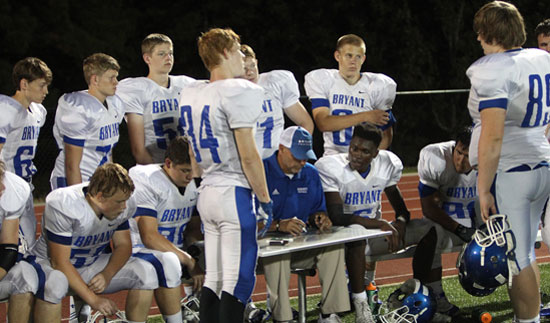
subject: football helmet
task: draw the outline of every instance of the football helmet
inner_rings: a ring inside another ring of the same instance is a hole
[[[396,290],[390,294],[387,301],[380,307],[378,318],[385,323],[419,323],[430,322],[436,310],[436,306],[431,292],[426,286],[422,285],[420,281],[416,279],[409,279]]]
[[[104,316],[101,312],[97,311],[94,311],[92,315],[90,315],[86,321],[86,323],[94,323],[98,322],[111,323],[126,322],[125,312],[121,311],[117,311],[117,313],[109,318],[110,317]]]
[[[200,303],[198,298],[194,295],[190,295],[181,299],[181,305],[183,322],[190,323],[198,323],[200,319],[199,316],[199,311]]]
[[[484,228],[477,230],[472,241],[465,245],[458,259],[457,266],[459,270],[459,280],[464,289],[473,296],[484,296],[490,294],[498,287],[507,282],[511,283],[511,277],[519,272],[515,259],[515,238],[509,226],[506,215],[491,215]]]

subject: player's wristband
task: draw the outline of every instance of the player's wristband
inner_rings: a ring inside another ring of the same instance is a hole
[[[275,230],[276,232],[280,232],[280,220],[277,220],[276,223]]]
[[[407,223],[407,219],[403,216],[401,215],[397,217],[396,220],[402,222],[406,224]]]

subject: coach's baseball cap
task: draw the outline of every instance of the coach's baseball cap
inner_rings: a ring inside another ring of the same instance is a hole
[[[290,149],[291,153],[296,159],[303,160],[316,160],[317,158],[312,148],[312,137],[310,133],[302,127],[297,126],[293,126],[285,129],[282,134],[280,140],[280,144]]]

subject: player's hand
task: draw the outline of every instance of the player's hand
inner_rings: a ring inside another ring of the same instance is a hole
[[[280,223],[279,227],[279,231],[289,233],[293,235],[294,236],[298,236],[300,235],[304,232],[306,232],[306,224],[301,220],[295,217],[294,218],[281,220]]]
[[[493,196],[490,192],[485,192],[487,193],[481,193],[480,192],[479,197],[481,216],[484,222],[488,222],[489,216],[493,214],[497,214],[494,197]]]
[[[462,240],[467,243],[471,241],[474,234],[475,234],[476,230],[475,228],[469,228],[464,226],[460,224],[458,224],[458,225],[454,231],[455,236],[456,235]]]
[[[110,279],[107,279],[104,274],[101,272],[99,273],[93,277],[88,284],[88,288],[95,293],[98,294],[103,292],[110,282]]]
[[[399,246],[400,236],[398,231],[392,224],[385,220],[378,220],[382,223],[381,224],[379,228],[383,231],[389,231],[393,233],[391,235],[386,237],[386,241],[388,242],[390,252],[394,252],[398,250],[399,250]]]
[[[369,111],[365,112],[365,119],[364,121],[372,123],[378,126],[383,126],[387,124],[389,120],[389,113],[385,111],[381,110],[371,110],[373,111]]]
[[[330,230],[332,226],[332,223],[329,217],[324,213],[318,213],[314,215],[315,217],[315,224],[319,229],[319,231],[324,232],[326,232]]]
[[[260,237],[264,236],[267,231],[271,225],[272,219],[272,215],[273,203],[274,202],[271,201],[267,202],[260,202],[260,206],[257,211],[256,218],[257,222],[262,222],[264,226],[257,232]]]
[[[192,268],[189,269],[189,274],[190,274],[193,281],[193,290],[195,293],[200,292],[204,283],[205,275],[204,271],[199,266],[197,261],[193,260],[193,263]]]
[[[118,310],[117,306],[116,306],[115,302],[107,298],[99,297],[98,295],[97,299],[89,304],[92,308],[94,310],[101,312],[102,314],[106,316],[110,316],[116,314]]]

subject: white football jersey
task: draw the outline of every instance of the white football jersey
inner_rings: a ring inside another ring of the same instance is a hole
[[[127,207],[117,218],[111,221],[104,217],[98,217],[85,197],[85,191],[89,183],[88,182],[57,189],[48,194],[42,220],[42,233],[29,254],[42,258],[49,258],[47,243],[51,241],[64,245],[71,246],[71,252],[70,259],[75,268],[79,268],[90,265],[96,261],[98,257],[110,243],[112,237],[116,230],[129,230],[128,220],[134,213],[136,208],[132,196],[126,203]]]
[[[264,91],[260,86],[243,79],[226,79],[213,82],[198,81],[183,89],[180,104],[181,120],[185,133],[189,137],[197,162],[204,171],[202,185],[225,186],[237,186],[249,188],[248,182],[243,173],[233,131],[238,128],[254,128],[262,110],[262,104],[264,97]]]
[[[20,178],[16,175],[6,170],[3,182],[5,189],[0,198],[0,227],[4,219],[8,220],[20,218],[23,215],[27,201],[31,195],[30,187],[27,182]]]
[[[550,55],[544,51],[537,49],[518,49],[496,54],[487,55],[479,59],[468,68],[467,74],[471,82],[471,87],[468,104],[469,112],[473,120],[474,125],[469,152],[470,163],[474,166],[478,164],[478,145],[481,129],[480,110],[493,107],[506,109],[506,115],[502,145],[498,168],[498,171],[505,171],[523,164],[533,167],[542,161],[550,161],[550,145],[545,137],[544,130],[550,119]]]
[[[466,174],[461,174],[457,173],[453,162],[453,152],[455,145],[455,141],[449,141],[428,145],[421,150],[418,165],[418,172],[420,180],[420,185],[421,197],[423,192],[439,191],[443,210],[457,222],[467,227],[472,227],[472,222],[475,218],[475,200],[477,193],[476,189],[477,173],[473,170]],[[428,187],[423,189],[424,185]]]
[[[164,155],[169,141],[179,135],[178,123],[180,115],[179,110],[179,99],[182,89],[187,85],[195,81],[195,79],[185,76],[169,76],[170,82],[169,88],[162,87],[152,80],[146,77],[128,78],[121,81],[117,87],[117,95],[125,102],[125,114],[135,113],[143,116],[144,131],[146,148],[153,158],[154,162],[159,163],[164,161]]]
[[[4,143],[0,157],[6,164],[7,169],[30,182],[37,170],[33,163],[33,159],[35,155],[40,129],[45,123],[47,112],[43,105],[35,103],[31,103],[27,109],[21,106],[19,102],[8,96],[0,95],[0,106],[3,116],[0,120],[0,143]]]
[[[112,150],[119,140],[119,124],[123,121],[124,107],[122,100],[116,95],[106,97],[107,108],[96,98],[85,91],[66,93],[60,98],[56,113],[53,133],[60,151],[57,157],[54,169],[51,175],[52,187],[61,187],[65,185],[58,185],[60,178],[65,180],[65,164],[64,143],[82,147],[83,153],[80,168],[83,183],[90,179],[97,167],[112,159]]]
[[[195,184],[193,180],[187,185],[184,194],[181,194],[176,186],[162,169],[160,164],[152,164],[148,165],[138,165],[131,168],[129,172],[135,186],[134,197],[137,208],[136,215],[147,216],[153,217],[157,219],[159,233],[179,248],[184,248],[184,235],[185,229],[193,214],[197,203],[198,194]],[[133,218],[130,222],[132,233],[132,240],[134,248],[143,248],[144,246],[141,240],[137,224]]]
[[[299,91],[298,84],[294,76],[291,72],[283,70],[275,70],[270,72],[260,74],[257,84],[263,87],[265,97],[262,106],[262,113],[257,123],[255,139],[257,144],[258,149],[263,159],[272,155],[278,148],[281,135],[284,129],[284,119],[283,110],[297,103],[299,99]]]
[[[381,211],[382,193],[385,188],[397,184],[401,177],[403,166],[401,161],[394,153],[384,150],[380,150],[378,156],[372,160],[369,173],[365,178],[356,171],[351,169],[349,165],[348,154],[340,154],[325,156],[321,158],[315,163],[320,175],[324,192],[338,192],[343,202],[344,209],[344,213],[351,214],[377,219],[381,218]]]
[[[321,106],[329,107],[330,114],[335,116],[352,114],[366,111],[379,110],[391,110],[396,94],[396,83],[389,77],[383,74],[366,72],[361,73],[361,77],[356,84],[350,85],[343,79],[338,70],[334,69],[317,69],[306,74],[304,86],[307,94],[312,103],[312,109]],[[324,155],[343,153],[347,153],[353,130],[353,126],[343,130],[323,133],[324,143]]]

